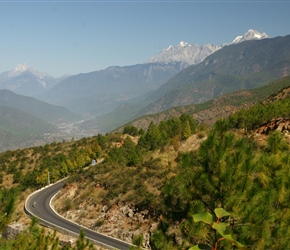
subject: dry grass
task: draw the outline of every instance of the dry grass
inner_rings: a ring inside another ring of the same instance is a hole
[[[83,179],[81,183],[73,183],[66,186],[57,196],[53,203],[54,207],[65,217],[95,230],[120,238],[124,240],[119,231],[115,229],[117,227],[125,233],[138,231],[140,233],[148,233],[153,222],[156,223],[158,218],[148,221],[141,225],[135,221],[128,217],[123,215],[120,210],[125,204],[132,206],[137,195],[135,189],[129,188],[127,192],[120,195],[107,203],[101,199],[106,196],[108,191],[96,181]],[[164,179],[173,175],[177,165],[176,158],[180,153],[198,149],[200,143],[206,139],[205,134],[200,133],[190,137],[185,141],[181,143],[178,149],[173,146],[167,146],[159,150],[152,152],[145,156],[144,162],[148,162],[148,168],[144,165],[137,174],[143,177],[142,182],[146,187],[148,192],[154,194],[157,198],[160,194]],[[104,180],[108,181],[116,175],[108,171],[102,174],[97,174],[99,181]],[[69,198],[72,205],[69,211],[65,208],[65,200]],[[121,220],[122,226],[117,226],[114,218]],[[123,175],[127,173],[130,169],[123,169]],[[109,206],[107,211],[103,210],[105,205]],[[133,172],[138,169],[130,167]],[[122,168],[116,169],[114,171],[122,171]],[[113,233],[114,230],[119,232]]]
[[[199,147],[201,143],[202,142],[208,138],[204,132],[199,132],[201,133],[195,134],[190,137],[185,141],[181,144],[178,150],[180,152],[186,152],[198,150]]]

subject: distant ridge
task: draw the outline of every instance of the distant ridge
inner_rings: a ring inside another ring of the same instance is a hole
[[[55,78],[45,73],[42,73],[24,63],[23,64],[19,64],[14,68],[9,71],[0,74],[0,89],[6,89],[14,92],[21,95],[32,96],[42,93],[49,89],[58,83],[58,82],[64,78]]]
[[[207,44],[197,45],[199,44],[192,44],[182,41],[176,46],[170,45],[168,48],[162,49],[160,53],[146,61],[146,63],[158,62],[159,63],[169,63],[178,62],[183,64],[184,68],[190,65],[197,64],[201,62],[208,56],[227,45],[234,44],[249,40],[257,40],[264,39],[269,37],[266,33],[262,33],[258,31],[253,29],[249,29],[244,35],[237,36],[231,43],[225,43],[221,45]]]

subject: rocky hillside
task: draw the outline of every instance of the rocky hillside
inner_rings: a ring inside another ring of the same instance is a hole
[[[87,227],[98,232],[132,243],[133,238],[141,234],[144,240],[143,247],[150,248],[149,242],[151,234],[158,228],[158,222],[163,219],[156,212],[157,209],[150,207],[141,208],[132,202],[128,202],[130,191],[123,198],[121,194],[119,199],[113,199],[110,201],[101,200],[102,194],[106,193],[106,188],[103,183],[105,177],[109,174],[102,171],[103,167],[91,166],[90,168],[96,168],[100,168],[100,172],[95,177],[95,181],[89,181],[90,178],[86,178],[86,173],[80,181],[69,181],[69,184],[58,194],[54,200],[53,205],[58,212],[64,217]],[[170,166],[174,169],[176,165],[175,159],[180,153],[199,148],[199,144],[207,138],[202,134],[192,136],[178,146],[178,148],[171,147],[167,147],[164,152],[159,151],[151,155],[151,161],[159,166],[154,172],[160,176],[146,174],[147,175],[143,181],[147,188],[156,195],[160,195],[160,190],[163,180],[161,176],[167,172],[166,168]],[[116,167],[115,174],[119,175],[120,168]],[[106,178],[109,182],[113,177],[111,172],[111,178]],[[140,174],[145,174],[144,169]],[[125,170],[127,176],[129,170]],[[139,179],[138,175],[134,178]],[[94,173],[93,169],[90,172]],[[85,199],[82,197],[88,197]],[[133,169],[130,170],[135,172]]]

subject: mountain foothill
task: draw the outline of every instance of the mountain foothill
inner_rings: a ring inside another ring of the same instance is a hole
[[[277,79],[289,75],[289,44],[290,36],[269,38],[267,34],[251,29],[243,35],[237,37],[230,43],[225,43],[221,45],[206,44],[200,45],[187,43],[183,41],[175,46],[171,45],[144,63],[128,66],[112,66],[102,70],[57,78],[51,76],[45,73],[41,73],[25,64],[20,64],[15,68],[0,75],[1,103],[2,109],[9,107],[28,114],[27,119],[41,119],[42,123],[36,123],[38,143],[47,143],[52,141],[93,135],[99,133],[107,133],[137,118],[162,112],[174,107],[200,104],[215,98],[234,91],[257,88]],[[21,139],[12,142],[8,141],[18,133],[13,125],[8,129],[1,125],[4,144],[1,148],[1,152],[6,149],[17,148],[17,144],[21,144]],[[12,114],[9,123],[21,125],[22,121]],[[23,124],[23,138],[28,138],[30,133]],[[8,118],[2,113],[3,121]],[[43,134],[50,134],[49,138]]]

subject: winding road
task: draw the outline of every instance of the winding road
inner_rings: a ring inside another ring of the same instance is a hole
[[[53,228],[60,231],[65,231],[73,235],[78,236],[80,232],[80,229],[83,229],[86,237],[97,244],[109,249],[113,249],[128,250],[132,245],[117,239],[96,232],[77,224],[66,219],[60,216],[51,208],[50,204],[53,197],[60,191],[64,184],[64,180],[57,183],[35,192],[28,197],[25,204],[25,210],[30,216],[34,216],[38,218],[43,225]],[[35,208],[34,205],[35,201],[36,203]]]

